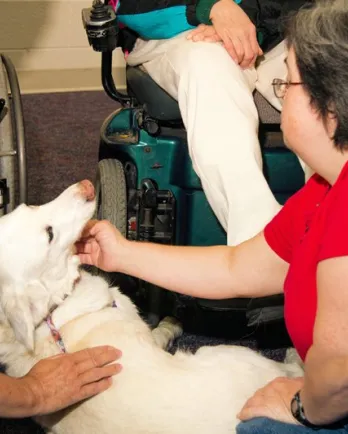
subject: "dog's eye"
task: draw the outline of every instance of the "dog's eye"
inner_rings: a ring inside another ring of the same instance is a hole
[[[52,226],[47,226],[46,229],[47,235],[48,233],[49,243],[51,243],[54,237],[53,233],[53,229]]]

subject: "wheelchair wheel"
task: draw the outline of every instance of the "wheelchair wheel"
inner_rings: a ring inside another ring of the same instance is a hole
[[[104,219],[109,221],[116,226],[119,231],[125,236],[127,235],[127,196],[125,174],[121,162],[115,159],[104,159],[99,162],[98,165],[96,181],[96,195],[97,201],[96,218],[100,219]]]
[[[19,203],[27,203],[27,173],[24,129],[24,124],[22,110],[22,104],[18,80],[15,68],[10,59],[6,56],[1,54],[0,57],[0,216],[12,211]]]

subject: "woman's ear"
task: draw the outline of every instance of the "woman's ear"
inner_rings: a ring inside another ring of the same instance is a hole
[[[337,117],[335,108],[331,103],[324,123],[327,131],[330,138],[334,138],[336,132],[337,126]]]

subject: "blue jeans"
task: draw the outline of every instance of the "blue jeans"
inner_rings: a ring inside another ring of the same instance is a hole
[[[236,432],[238,434],[316,434],[348,434],[348,424],[343,427],[334,429],[325,429],[313,430],[313,429],[298,425],[288,424],[270,419],[266,418],[255,418],[245,422],[241,422],[237,427]]]

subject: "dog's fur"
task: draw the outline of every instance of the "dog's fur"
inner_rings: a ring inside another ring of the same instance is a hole
[[[233,433],[238,422],[236,415],[247,399],[259,388],[278,376],[300,376],[303,372],[297,363],[283,364],[265,358],[250,349],[234,346],[203,347],[194,355],[179,351],[173,356],[165,351],[166,345],[182,331],[175,322],[166,319],[153,331],[143,322],[131,301],[116,288],[110,288],[102,278],[79,271],[79,262],[73,251],[73,246],[85,224],[94,212],[94,201],[87,201],[81,191],[81,185],[76,183],[51,202],[41,207],[29,207],[22,205],[13,212],[0,219],[0,361],[6,364],[9,376],[23,376],[40,359],[57,354],[59,350],[44,319],[53,308],[53,321],[61,333],[67,350],[71,352],[93,346],[108,344],[122,350],[122,372],[114,378],[112,387],[105,392],[67,410],[37,419],[50,433],[65,434],[156,434],[220,434]],[[53,227],[53,241],[49,242],[47,226]],[[118,308],[111,307],[113,299]]]

